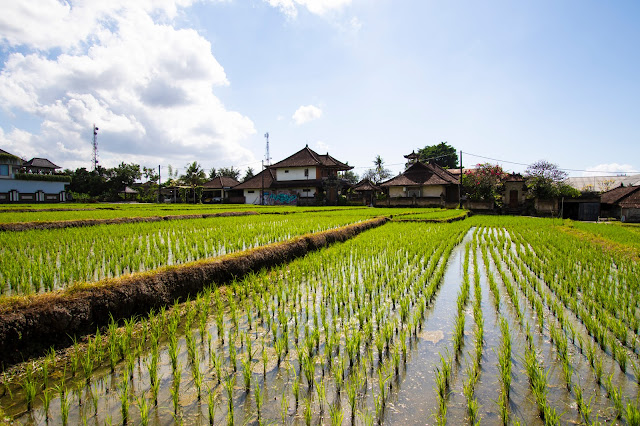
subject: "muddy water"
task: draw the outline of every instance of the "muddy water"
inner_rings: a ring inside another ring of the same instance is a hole
[[[391,399],[390,408],[386,413],[385,424],[425,424],[434,422],[433,414],[437,406],[437,400],[434,368],[440,364],[440,354],[445,355],[452,352],[452,335],[457,308],[457,297],[462,283],[465,245],[472,240],[473,230],[470,230],[459,245],[454,248],[448,261],[441,288],[423,325],[423,330],[416,348],[412,354],[412,358],[406,369],[406,377]],[[463,415],[450,420],[451,424],[461,424],[464,420]],[[467,330],[473,318],[468,314],[465,322]],[[465,336],[465,346],[469,345],[471,341],[470,336]],[[454,375],[457,370],[459,366],[454,368]]]

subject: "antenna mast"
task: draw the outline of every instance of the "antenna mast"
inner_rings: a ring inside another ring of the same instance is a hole
[[[98,126],[97,128],[94,122],[93,127],[93,161],[92,159],[93,164],[93,168],[94,172],[97,168],[98,162],[98,147],[97,138]]]
[[[264,135],[264,136],[266,139],[266,152],[265,161],[264,165],[268,167],[270,164],[269,142],[269,134],[267,131]]]

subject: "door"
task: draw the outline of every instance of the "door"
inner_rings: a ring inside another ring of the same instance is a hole
[[[509,207],[512,208],[517,208],[519,204],[518,195],[518,191],[516,190],[511,190],[509,194]]]

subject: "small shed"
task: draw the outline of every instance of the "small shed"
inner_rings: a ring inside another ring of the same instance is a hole
[[[138,193],[138,191],[129,187],[130,186],[125,186],[124,190],[120,191],[119,194],[123,195],[125,200],[133,200]]]
[[[373,205],[376,195],[383,192],[381,188],[373,183],[368,179],[363,179],[355,185],[351,189],[354,194],[352,199],[355,201],[362,201],[366,205]]]

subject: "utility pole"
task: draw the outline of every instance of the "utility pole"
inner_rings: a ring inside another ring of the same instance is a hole
[[[459,208],[463,207],[462,206],[461,193],[462,193],[461,188],[462,184],[463,168],[463,159],[462,152],[460,149],[460,174],[458,187],[459,203]]]
[[[161,182],[161,167],[159,164],[158,169],[158,201],[160,204],[161,200],[161,186],[160,188]]]
[[[93,170],[95,171],[97,170],[98,160],[98,149],[97,138],[98,126],[97,128],[94,122],[93,127],[93,160],[92,158],[93,166]]]
[[[260,204],[263,205],[264,205],[264,174],[265,170],[264,165],[264,159],[261,163],[261,185],[260,200]]]

